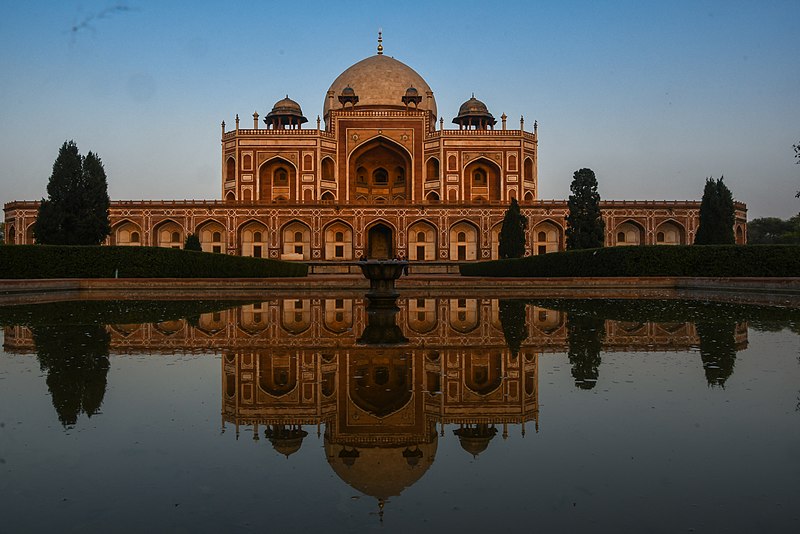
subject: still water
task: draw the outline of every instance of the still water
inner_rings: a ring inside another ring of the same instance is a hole
[[[368,311],[361,295],[338,298],[282,298],[245,302],[65,302],[0,308],[4,350],[0,364],[0,532],[178,532],[357,531],[730,532],[800,532],[800,312],[793,310],[694,301],[548,300],[400,297],[397,310]]]

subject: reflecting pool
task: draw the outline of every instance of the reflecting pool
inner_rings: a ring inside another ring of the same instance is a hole
[[[0,358],[0,532],[262,532],[284,529],[332,531],[478,531],[723,532],[800,531],[800,311],[702,301],[451,298],[402,294],[395,306],[372,307],[363,295],[340,293],[328,298],[289,297],[241,302],[80,301],[0,307],[4,354]]]

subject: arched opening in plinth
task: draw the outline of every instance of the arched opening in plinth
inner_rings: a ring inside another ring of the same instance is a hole
[[[370,259],[389,259],[394,256],[393,239],[393,233],[391,228],[382,223],[377,223],[368,229],[367,256]]]

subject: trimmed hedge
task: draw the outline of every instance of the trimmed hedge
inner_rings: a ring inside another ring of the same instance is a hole
[[[241,278],[302,277],[307,275],[308,266],[304,264],[265,259],[152,247],[88,246],[9,245],[0,247],[0,279],[88,278],[210,278]]]
[[[794,245],[721,245],[717,246],[639,246],[613,247],[562,252],[512,259],[460,264],[461,276],[508,277],[638,277],[661,276],[722,277],[800,277],[800,246]]]

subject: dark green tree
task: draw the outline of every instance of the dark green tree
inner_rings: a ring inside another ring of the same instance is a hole
[[[109,217],[109,209],[110,201],[107,189],[107,177],[101,159],[94,153],[90,151],[83,160],[83,191],[84,201],[82,215],[77,222],[77,230],[78,240],[83,244],[100,244],[111,232]]]
[[[712,387],[724,387],[727,380],[733,374],[736,358],[736,342],[735,338],[736,320],[717,320],[701,321],[696,323],[696,329],[699,340],[699,349],[702,363],[708,385]]]
[[[709,177],[706,182],[700,208],[699,227],[693,244],[700,245],[717,245],[734,244],[735,240],[733,228],[735,217],[732,193],[723,182],[723,177],[717,180]]]
[[[499,317],[504,336],[507,344],[513,356],[519,353],[522,343],[527,337],[526,311],[527,305],[524,300],[506,299],[499,300]]]
[[[80,154],[74,141],[68,141],[63,144],[54,163],[52,173],[47,186],[48,198],[41,201],[34,229],[34,237],[38,243],[65,245],[98,245],[110,234],[110,225],[108,212],[109,204],[106,175],[100,159],[91,152],[84,159]]]
[[[110,367],[108,356],[109,352],[110,337],[104,325],[80,325],[61,324],[32,326],[31,329],[41,370],[47,374],[46,382],[59,420],[64,427],[75,426],[81,413],[91,416],[99,413],[105,394],[107,383],[107,374]]]
[[[184,245],[184,250],[197,251],[202,251],[202,247],[199,238],[196,234],[192,233],[187,235]]]
[[[525,252],[525,233],[528,223],[527,218],[521,213],[519,205],[516,199],[512,198],[511,204],[505,213],[499,237],[499,248],[498,252],[500,258],[518,258],[524,256]]]
[[[577,388],[589,390],[595,387],[599,374],[599,367],[601,363],[601,355],[602,345],[605,335],[605,319],[592,316],[587,316],[572,312],[567,315],[568,358],[572,366],[572,374]]]
[[[800,213],[787,220],[783,220],[776,217],[770,217],[754,219],[748,223],[748,244],[800,244]]]
[[[597,188],[598,184],[594,172],[586,167],[575,172],[570,188],[572,193],[569,197],[566,236],[568,250],[598,248],[604,246],[604,238],[605,224],[602,218],[599,204],[600,198]]]
[[[796,164],[800,164],[800,143],[797,144],[792,146],[795,152],[795,158],[797,159]],[[796,191],[796,198],[800,198],[800,191]]]

